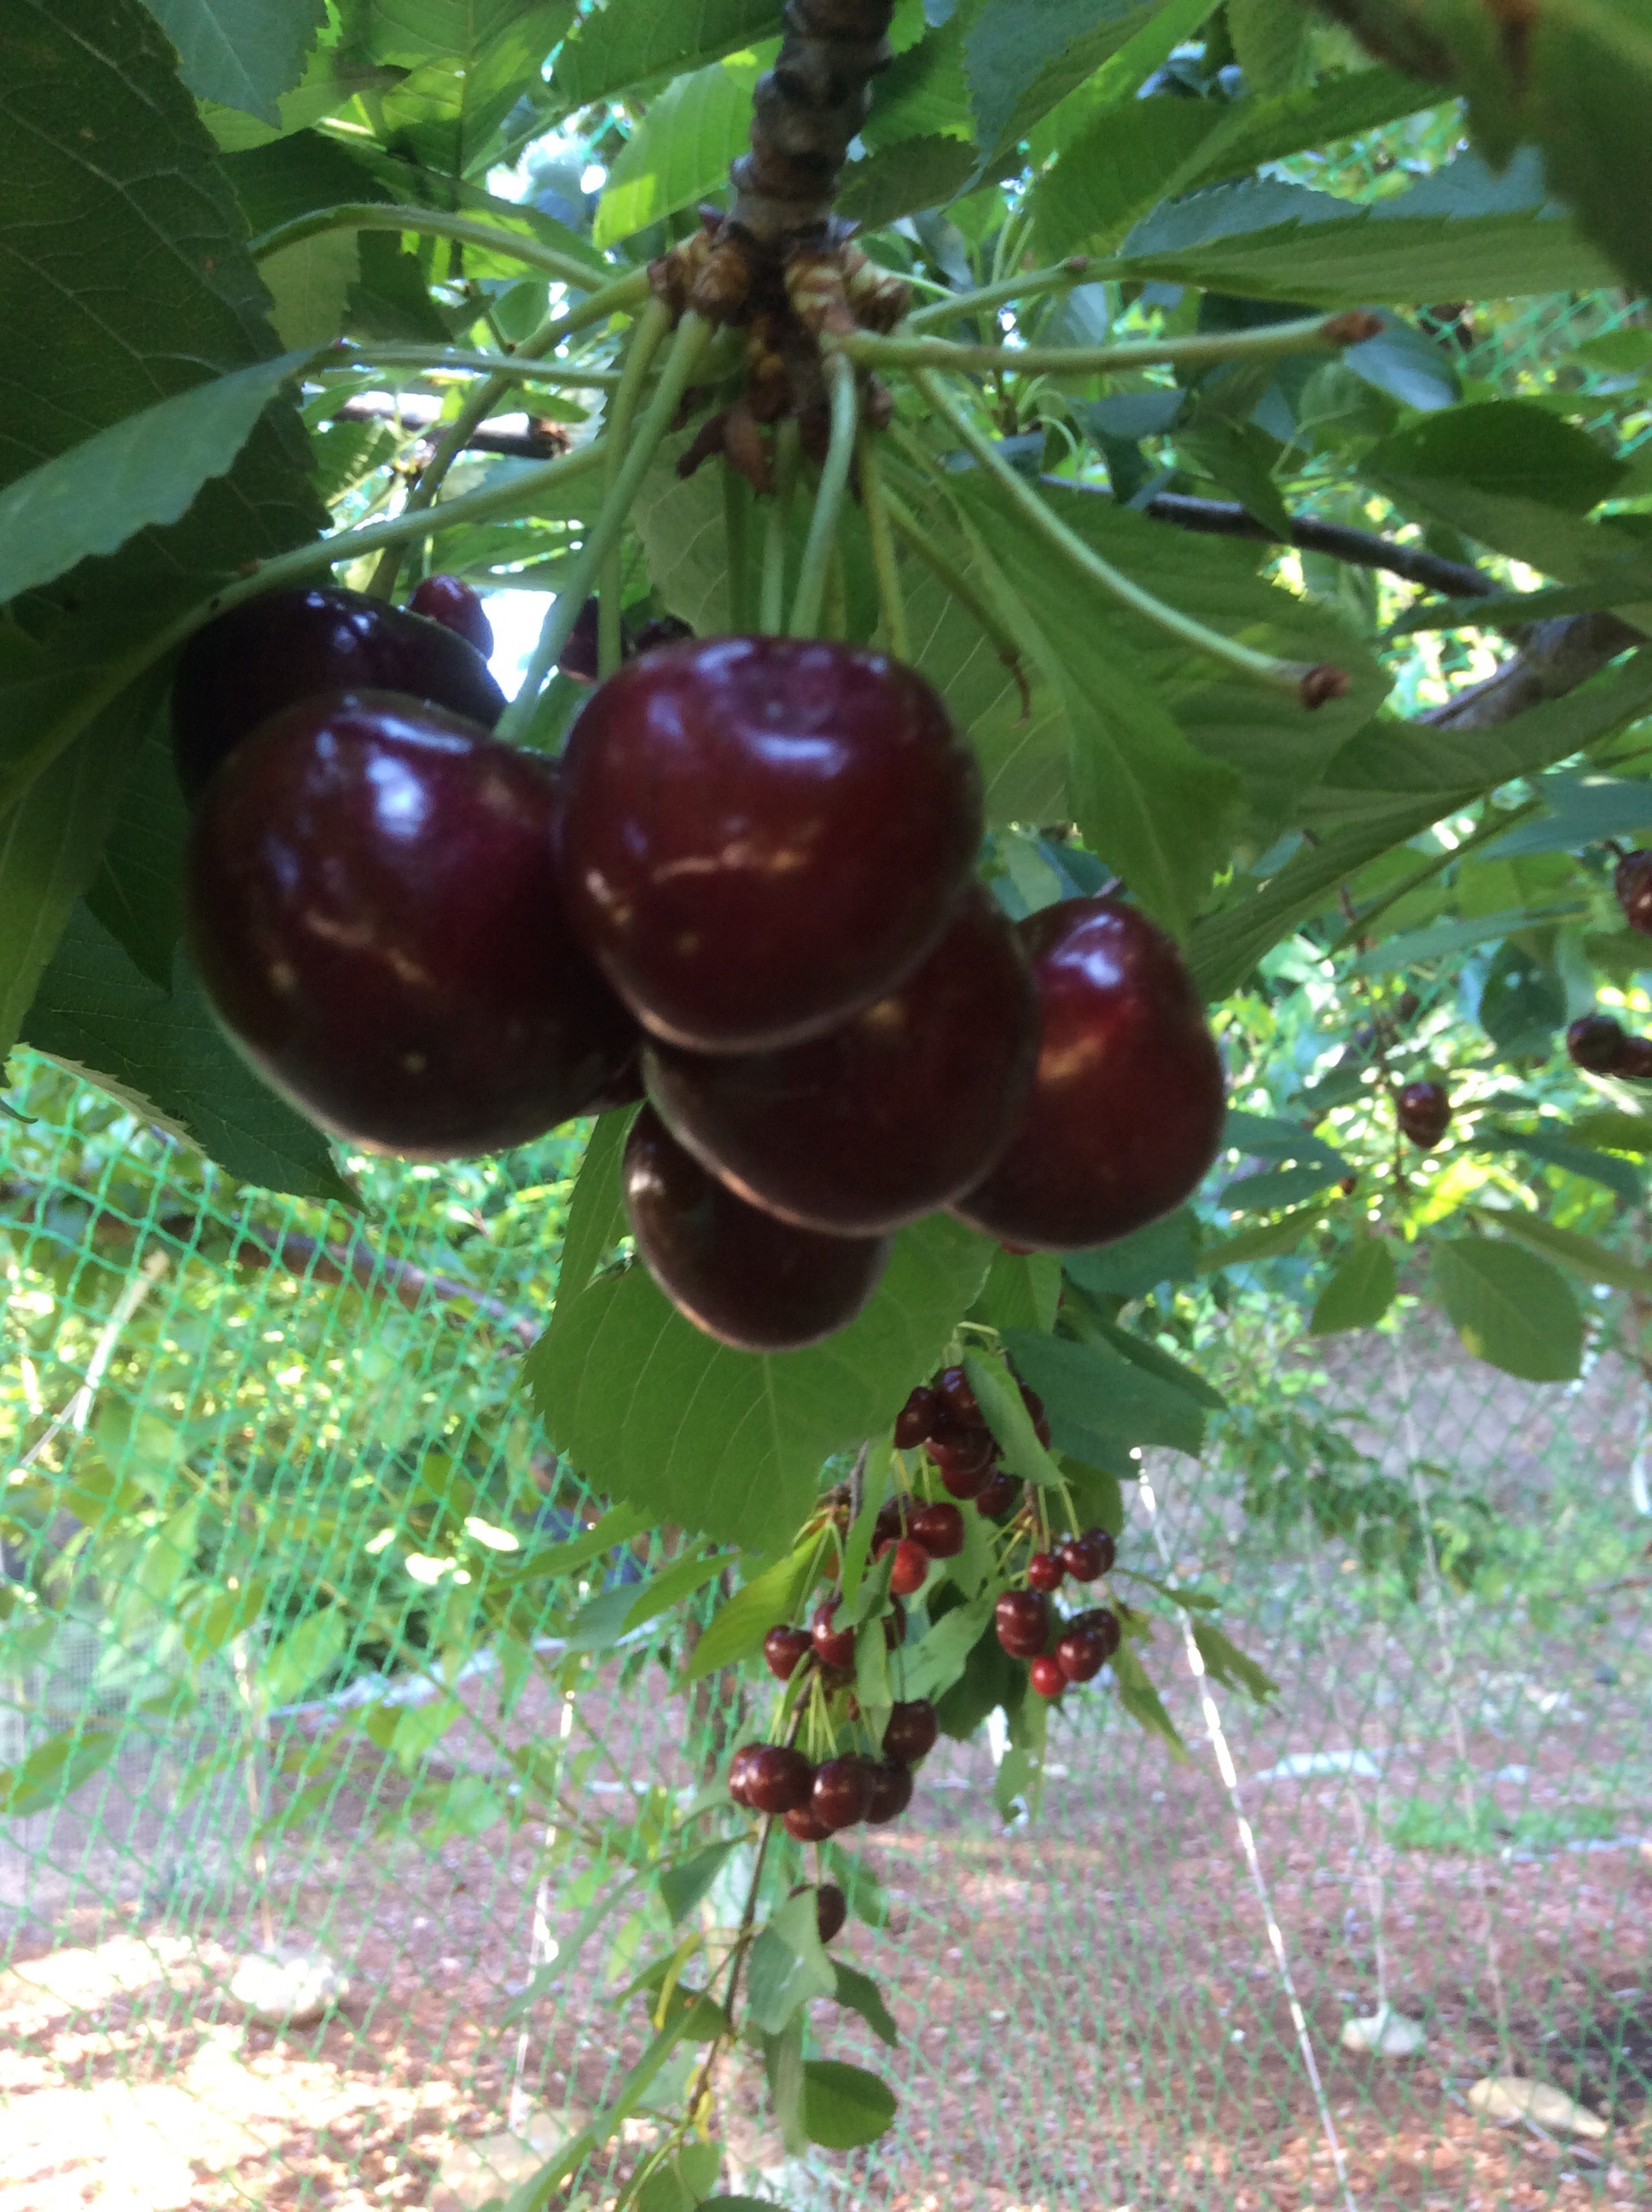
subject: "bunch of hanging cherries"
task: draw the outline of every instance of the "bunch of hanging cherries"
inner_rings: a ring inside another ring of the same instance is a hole
[[[174,759],[194,811],[185,890],[187,940],[212,1006],[234,1045],[276,1091],[352,1146],[426,1160],[482,1154],[525,1142],[574,1117],[641,1100],[624,1151],[624,1198],[638,1249],[662,1289],[695,1324],[728,1344],[767,1352],[819,1341],[859,1313],[883,1272],[894,1231],[938,1207],[1020,1249],[1083,1249],[1122,1236],[1180,1204],[1216,1156],[1224,1108],[1218,1051],[1175,947],[1122,896],[1070,899],[1011,922],[975,872],[984,827],[977,763],[930,684],[888,656],[833,641],[762,635],[679,640],[636,653],[585,701],[560,760],[507,745],[490,734],[506,704],[484,659],[491,641],[480,601],[456,578],[425,580],[405,608],[332,586],[280,591],[246,600],[197,633],[183,653],[173,694]]]

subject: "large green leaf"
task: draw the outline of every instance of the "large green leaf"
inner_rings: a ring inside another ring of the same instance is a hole
[[[18,1819],[60,1805],[111,1759],[120,1747],[122,1731],[116,1726],[96,1722],[86,1727],[76,1726],[46,1738],[15,1766],[0,1769],[0,1816]]]
[[[175,47],[183,79],[196,95],[246,112],[270,125],[278,123],[277,96],[292,90],[304,76],[306,57],[326,16],[325,0],[143,0]]]
[[[1469,1353],[1522,1379],[1534,1382],[1569,1382],[1580,1372],[1582,1338],[1582,1314],[1564,1279],[1545,1261],[1514,1243],[1472,1237],[1442,1239],[1433,1249],[1433,1281],[1436,1295]]]
[[[1380,1237],[1363,1234],[1320,1292],[1309,1323],[1311,1334],[1321,1335],[1375,1326],[1391,1305],[1397,1289],[1397,1272],[1388,1245]]]
[[[964,17],[960,12],[914,45],[874,82],[872,111],[861,135],[865,144],[874,150],[925,136],[954,137],[969,143],[973,137],[969,87],[964,69],[963,48]]]
[[[674,80],[653,102],[614,162],[598,211],[592,235],[598,246],[611,246],[726,185],[731,162],[747,143],[753,88],[774,51],[771,46],[758,52],[745,52]]]
[[[635,87],[702,68],[728,54],[778,33],[783,12],[779,0],[676,0],[671,7],[626,4],[626,0],[610,0],[610,4],[586,16],[560,51],[552,85],[561,105],[570,109],[620,98]]]
[[[1509,1206],[1478,1208],[1479,1217],[1506,1235],[1519,1239],[1563,1264],[1588,1281],[1626,1290],[1642,1297],[1652,1297],[1652,1270],[1586,1236],[1560,1227],[1539,1215],[1519,1212]]]
[[[652,1516],[740,1542],[755,1552],[780,1546],[804,1516],[825,1456],[888,1427],[913,1383],[932,1369],[957,1321],[975,1298],[992,1254],[987,1241],[938,1215],[899,1237],[886,1273],[866,1311],[824,1345],[793,1353],[758,1357],[715,1344],[677,1313],[639,1266],[597,1279],[530,1353],[525,1376],[536,1407],[553,1441],[601,1490],[647,1509]]]
[[[876,229],[913,214],[945,204],[961,191],[975,168],[974,149],[954,135],[933,134],[902,139],[847,166],[836,204],[837,216],[866,229]]]
[[[877,2140],[893,2122],[898,2102],[895,2094],[880,2079],[865,2070],[835,2060],[805,2061],[803,2071],[802,2113],[804,2129],[810,2141],[832,2149],[850,2150]]]
[[[1100,1345],[1076,1343],[1023,1330],[1006,1331],[1003,1341],[1020,1378],[1043,1400],[1055,1447],[1080,1459],[1114,1466],[1134,1446],[1162,1445],[1196,1455],[1203,1440],[1204,1410],[1188,1392]]]
[[[1037,118],[1048,112],[1160,12],[1154,0],[986,0],[970,26],[966,46],[967,68],[984,169],[1014,146]]]
[[[1426,416],[1379,443],[1364,457],[1364,471],[1376,478],[1451,478],[1481,490],[1531,500],[1582,515],[1613,494],[1628,471],[1596,439],[1541,407],[1521,400],[1491,400]]]
[[[407,65],[410,73],[383,95],[379,114],[382,130],[400,155],[440,178],[440,197],[465,198],[459,180],[483,177],[501,146],[501,125],[525,105],[543,100],[542,66],[573,19],[574,0],[356,0],[366,19],[366,48],[374,61]]]

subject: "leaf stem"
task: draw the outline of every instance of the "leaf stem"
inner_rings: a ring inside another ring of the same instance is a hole
[[[935,368],[962,372],[1007,371],[1020,374],[1098,374],[1158,365],[1192,368],[1236,361],[1257,361],[1310,350],[1334,349],[1370,339],[1381,326],[1376,319],[1361,313],[1339,313],[1242,331],[1131,341],[1091,347],[966,345],[933,337],[884,337],[867,331],[828,339],[829,348],[865,368]]]
[[[913,382],[932,410],[948,423],[1026,522],[1078,574],[1111,599],[1238,675],[1303,702],[1304,683],[1312,672],[1303,664],[1285,661],[1239,643],[1156,597],[1109,563],[1057,517],[1041,497],[1013,471],[932,370],[914,370]]]
[[[862,501],[868,532],[884,633],[890,653],[902,663],[910,660],[910,638],[889,507],[890,495],[884,483],[876,434],[864,422],[857,431],[857,453]]]
[[[767,518],[759,598],[758,629],[764,633],[779,633],[783,623],[787,541],[800,450],[799,428],[795,418],[788,416],[780,422],[776,433],[773,504]]]
[[[858,380],[853,365],[841,356],[828,356],[826,372],[829,385],[830,430],[788,625],[790,635],[807,637],[817,633],[844,495],[847,486],[859,420]]]
[[[511,354],[419,345],[406,342],[352,342],[349,349],[332,363],[324,359],[312,365],[319,373],[356,371],[374,366],[411,368],[423,373],[481,372],[493,375],[501,384],[532,383],[556,386],[615,389],[620,382],[620,371],[532,358],[525,350],[531,339]],[[560,333],[560,323],[546,325],[546,332]]]
[[[1059,264],[1038,270],[1025,272],[937,301],[908,315],[901,327],[908,334],[937,328],[944,325],[1019,301],[1071,288],[1081,283],[1102,280],[1123,273],[1123,263],[1076,255]]]
[[[315,236],[341,229],[420,234],[477,246],[538,270],[571,288],[592,292],[602,272],[567,254],[470,217],[428,207],[367,203],[347,203],[307,212],[275,227],[251,241],[250,252],[258,261]],[[647,271],[638,271],[646,286]]]
[[[610,410],[604,479],[604,506],[612,497],[627,453],[633,421],[645,377],[655,355],[671,331],[671,311],[663,301],[651,299],[635,324],[619,385]],[[604,678],[616,672],[622,662],[621,595],[623,586],[620,535],[616,532],[601,562],[598,586],[598,676]]]
[[[711,335],[712,325],[691,311],[680,320],[657,384],[617,472],[612,478],[579,555],[572,560],[565,585],[553,599],[520,689],[500,722],[498,734],[507,741],[531,743],[540,720],[541,694],[611,546],[616,544],[641,483],[670,426]]]

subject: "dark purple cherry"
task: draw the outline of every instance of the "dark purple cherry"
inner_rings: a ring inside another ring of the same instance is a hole
[[[463,639],[486,659],[495,647],[493,630],[479,595],[460,578],[448,574],[435,574],[422,580],[411,594],[407,605],[412,613],[441,623]]]
[[[893,990],[937,945],[969,878],[981,827],[979,770],[938,696],[921,677],[881,655],[826,641],[767,636],[709,639],[669,646],[629,663],[594,693],[575,721],[566,755],[568,800],[562,844],[568,895],[588,947],[653,1033],[692,1050],[740,1052],[796,1042],[833,1027]]]
[[[1081,1682],[1090,1680],[1101,1672],[1111,1653],[1106,1638],[1095,1628],[1073,1626],[1058,1638],[1054,1656],[1066,1681]]]
[[[924,1505],[911,1515],[908,1534],[933,1559],[956,1558],[963,1549],[965,1540],[965,1528],[963,1516],[957,1504],[944,1501]]]
[[[742,1195],[789,1220],[835,1233],[882,1233],[917,1219],[978,1182],[1006,1140],[1031,1077],[1036,1052],[1035,1000],[1029,969],[1011,926],[990,895],[972,886],[929,957],[893,990],[824,1034],[786,1047],[741,1054],[694,1053],[658,1042],[647,1046],[643,1064],[651,1097],[679,1140]]]
[[[1618,1076],[1637,1079],[1652,1079],[1652,1038],[1632,1036],[1626,1037],[1618,1062],[1613,1071]]]
[[[171,713],[174,765],[185,796],[194,803],[220,763],[247,736],[272,717],[319,695],[364,690],[398,693],[492,729],[504,709],[505,697],[477,648],[443,623],[356,592],[327,585],[282,589],[241,603],[197,630],[183,649],[173,681]]]
[[[1081,1534],[1070,1537],[1060,1546],[1060,1555],[1068,1574],[1077,1582],[1090,1582],[1111,1571],[1116,1554],[1114,1539],[1102,1528],[1094,1528]]]
[[[941,1407],[936,1393],[926,1385],[918,1385],[914,1389],[895,1420],[894,1442],[897,1449],[912,1449],[923,1443],[931,1434],[940,1414]]]
[[[591,1102],[587,1110],[594,1114],[610,1111],[640,1103],[646,1097],[646,1089],[642,1081],[641,1042],[635,1045],[612,1077]]]
[[[975,1498],[978,1513],[990,1518],[1000,1517],[1016,1504],[1021,1494],[1022,1485],[1017,1478],[1000,1468],[991,1474]]]
[[[938,1724],[934,1707],[928,1699],[921,1698],[895,1703],[884,1734],[883,1748],[886,1756],[908,1765],[915,1765],[930,1753],[938,1739]]]
[[[1595,1012],[1571,1023],[1565,1034],[1566,1050],[1573,1062],[1586,1072],[1607,1075],[1617,1071],[1627,1038],[1621,1024],[1612,1017]]]
[[[828,1839],[834,1831],[821,1820],[811,1803],[787,1811],[782,1821],[788,1833],[799,1843],[820,1843]]]
[[[991,1468],[996,1451],[995,1440],[985,1426],[965,1427],[951,1422],[932,1432],[927,1446],[929,1455],[944,1477],[957,1477],[964,1480],[977,1476],[984,1480]],[[949,1480],[947,1486],[954,1496],[974,1494],[955,1489]]]
[[[270,1085],[314,1121],[356,1146],[429,1160],[485,1153],[522,1143],[587,1109],[634,1049],[635,1026],[571,934],[561,902],[552,854],[559,787],[551,765],[414,699],[374,693],[307,700],[249,737],[210,784],[196,815],[185,870],[188,945],[216,1014],[241,1052]]]
[[[871,1297],[888,1257],[889,1240],[838,1237],[797,1227],[748,1204],[711,1176],[673,1139],[652,1109],[645,1106],[631,1126],[623,1156],[623,1177],[626,1209],[641,1254],[660,1289],[697,1328],[727,1345],[751,1352],[779,1352],[817,1343],[853,1319]]]
[[[1613,887],[1629,927],[1643,933],[1652,933],[1652,850],[1637,849],[1623,854],[1616,866]]]
[[[966,1502],[978,1498],[991,1480],[993,1471],[990,1459],[983,1467],[960,1468],[949,1460],[937,1459],[936,1467],[943,1486],[952,1498]]]
[[[805,1756],[793,1747],[770,1744],[758,1747],[747,1771],[745,1789],[751,1808],[768,1815],[783,1814],[810,1804],[815,1772]]]
[[[765,1637],[763,1649],[765,1661],[771,1673],[780,1680],[789,1680],[812,1647],[813,1641],[810,1630],[799,1627],[780,1626],[771,1629]]]
[[[1122,1625],[1118,1615],[1108,1608],[1096,1607],[1085,1610],[1074,1616],[1066,1625],[1066,1632],[1080,1632],[1099,1638],[1103,1649],[1103,1660],[1109,1659],[1119,1648],[1122,1638]]]
[[[874,1768],[870,1761],[856,1754],[825,1760],[815,1771],[811,1804],[817,1819],[832,1832],[864,1821],[872,1797]]]
[[[641,655],[693,638],[695,634],[691,624],[680,617],[667,614],[653,617],[641,625],[628,645],[628,653]]]
[[[1048,1641],[1049,1616],[1046,1598],[1036,1590],[1025,1589],[1005,1592],[996,1601],[994,1620],[997,1636],[1002,1648],[1012,1656],[1030,1657],[1042,1652]]]
[[[1059,1588],[1066,1572],[1064,1558],[1050,1553],[1037,1552],[1028,1559],[1026,1572],[1029,1586],[1036,1592],[1052,1592]]]
[[[839,1628],[835,1624],[841,1597],[835,1592],[818,1606],[812,1618],[811,1639],[817,1658],[822,1666],[852,1670],[855,1663],[855,1630],[852,1625]]]
[[[914,1782],[910,1768],[896,1759],[887,1759],[873,1765],[871,1798],[865,1817],[868,1825],[884,1825],[896,1819],[911,1803]]]
[[[1437,1081],[1423,1080],[1404,1085],[1396,1100],[1396,1117],[1402,1133],[1421,1149],[1430,1149],[1438,1145],[1449,1129],[1452,1116],[1452,1103],[1445,1086]]]
[[[1033,1658],[1029,1669],[1029,1681],[1034,1691],[1040,1696],[1052,1699],[1060,1696],[1066,1686],[1068,1680],[1054,1655],[1042,1655]]]
[[[951,1365],[941,1370],[936,1379],[935,1387],[943,1399],[954,1422],[964,1430],[982,1430],[986,1427],[976,1395],[963,1365]]]
[[[820,1942],[823,1945],[829,1944],[842,1930],[847,1917],[847,1904],[844,1892],[835,1883],[824,1883],[818,1886],[815,1892],[817,1925]]]
[[[1041,1049],[1032,1087],[1007,1146],[984,1182],[953,1205],[959,1217],[996,1237],[1040,1249],[1080,1249],[1116,1239],[1168,1213],[1190,1194],[1216,1157],[1225,1114],[1220,1055],[1187,972],[1170,940],[1137,910],[1114,898],[1068,900],[1029,915],[1017,927],[1034,966],[1041,1001]]]
[[[745,1807],[751,1805],[749,1790],[753,1763],[762,1747],[756,1744],[747,1744],[738,1748],[731,1761],[728,1774],[728,1792],[735,1802]]]

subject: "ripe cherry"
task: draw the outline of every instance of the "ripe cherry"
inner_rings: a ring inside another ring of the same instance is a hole
[[[1616,1072],[1628,1039],[1620,1024],[1611,1017],[1595,1012],[1571,1023],[1565,1034],[1567,1054],[1576,1066],[1592,1073],[1606,1074]]]
[[[984,1478],[992,1467],[996,1448],[992,1433],[984,1426],[967,1427],[949,1422],[932,1431],[928,1445],[929,1455],[943,1476],[952,1475],[965,1480],[976,1475]],[[974,1493],[953,1492],[954,1495]]]
[[[817,1820],[833,1832],[864,1821],[872,1799],[874,1771],[871,1762],[855,1754],[828,1759],[815,1770],[811,1804]]]
[[[874,1522],[874,1548],[899,1540],[904,1535],[906,1517],[909,1509],[909,1501],[902,1495],[887,1502],[881,1507]]]
[[[1029,1559],[1026,1571],[1028,1584],[1036,1591],[1052,1592],[1059,1588],[1066,1572],[1064,1557],[1045,1552],[1037,1552]]]
[[[885,1825],[898,1817],[910,1804],[914,1790],[914,1779],[910,1768],[897,1759],[887,1759],[872,1766],[871,1798],[865,1817],[869,1825]]]
[[[963,1517],[956,1504],[938,1502],[922,1506],[911,1516],[908,1534],[933,1559],[949,1559],[959,1555],[966,1540]]]
[[[888,1240],[837,1237],[793,1226],[748,1204],[713,1177],[676,1142],[651,1108],[644,1107],[632,1125],[623,1155],[623,1180],[627,1212],[642,1257],[659,1287],[696,1327],[726,1344],[751,1352],[775,1352],[817,1343],[854,1318],[871,1297],[888,1257]]]
[[[806,1758],[793,1747],[770,1744],[758,1747],[746,1771],[747,1801],[752,1808],[768,1815],[782,1814],[809,1804],[816,1772]]]
[[[855,1663],[855,1630],[852,1625],[840,1628],[834,1626],[840,1602],[839,1594],[833,1593],[817,1607],[812,1618],[811,1638],[816,1656],[822,1666],[853,1669]]]
[[[1103,1528],[1093,1528],[1082,1534],[1067,1538],[1058,1548],[1067,1573],[1077,1582],[1090,1583],[1111,1570],[1117,1553],[1114,1540]]]
[[[747,1744],[738,1748],[731,1761],[728,1774],[728,1792],[734,1802],[743,1806],[750,1807],[749,1787],[753,1763],[762,1746],[756,1744]]]
[[[1118,1649],[1122,1638],[1122,1626],[1118,1615],[1108,1607],[1089,1608],[1073,1617],[1067,1625],[1067,1632],[1085,1634],[1099,1638],[1102,1650],[1103,1661],[1109,1659]]]
[[[1055,1656],[1048,1655],[1041,1655],[1031,1661],[1029,1671],[1029,1681],[1034,1691],[1041,1696],[1052,1699],[1060,1696],[1067,1686],[1067,1679]]]
[[[886,994],[916,969],[939,939],[969,877],[981,827],[979,770],[936,692],[917,674],[874,653],[821,641],[766,636],[686,641],[633,660],[595,691],[576,720],[565,757],[568,796],[562,843],[568,896],[586,945],[653,1033],[694,1050],[744,1052],[795,1042],[832,1028]]]
[[[938,1723],[934,1707],[928,1699],[921,1698],[895,1703],[884,1730],[883,1747],[885,1755],[910,1766],[923,1759],[934,1747],[938,1733]]]
[[[971,887],[928,958],[892,990],[826,1033],[785,1047],[739,1054],[695,1053],[656,1042],[645,1053],[646,1081],[657,1108],[682,1143],[748,1200],[800,1224],[841,1234],[885,1232],[919,1218],[977,1182],[1005,1143],[1031,1077],[1036,1048],[1035,1001],[1030,974],[1011,927],[987,893]]]
[[[823,1945],[829,1944],[842,1930],[847,1917],[847,1901],[841,1887],[832,1882],[818,1885],[815,1893],[817,1924],[820,1942]]]
[[[1624,854],[1616,865],[1613,887],[1629,927],[1643,933],[1652,933],[1652,850],[1638,849]]]
[[[563,677],[580,684],[593,684],[598,681],[599,608],[598,599],[592,594],[583,602],[558,659],[558,672]]]
[[[327,585],[277,590],[241,603],[197,630],[182,650],[173,683],[171,708],[173,765],[186,799],[196,801],[217,766],[241,741],[272,717],[318,696],[346,691],[387,691],[429,704],[492,730],[506,702],[481,653],[450,627],[365,594]]]
[[[561,903],[552,856],[559,784],[548,763],[497,743],[482,729],[409,698],[368,693],[307,699],[248,737],[211,781],[197,810],[185,865],[185,913],[189,945],[213,1007],[238,1048],[270,1085],[319,1124],[361,1147],[432,1160],[484,1153],[525,1142],[587,1108],[633,1050],[635,1026],[573,938]]]
[[[410,596],[407,605],[412,613],[434,621],[457,634],[485,659],[493,654],[495,641],[492,628],[479,595],[459,576],[438,573],[422,579]]]
[[[943,1370],[936,1379],[936,1387],[955,1423],[965,1430],[982,1430],[986,1427],[976,1395],[963,1365],[951,1365]]]
[[[922,1587],[929,1571],[930,1555],[922,1544],[915,1540],[902,1540],[893,1545],[894,1557],[890,1583],[891,1593],[898,1597],[914,1595]],[[890,1547],[879,1546],[878,1556]]]
[[[1444,1085],[1435,1080],[1422,1080],[1405,1085],[1399,1093],[1396,1103],[1396,1118],[1404,1134],[1421,1149],[1432,1149],[1446,1134],[1452,1118],[1452,1103]]]
[[[1618,1076],[1637,1079],[1652,1079],[1652,1039],[1643,1037],[1626,1037],[1617,1064],[1613,1072]]]
[[[1032,1088],[1007,1146],[986,1179],[952,1207],[960,1218],[994,1237],[1042,1249],[1081,1249],[1115,1239],[1166,1214],[1188,1196],[1216,1157],[1224,1116],[1222,1065],[1196,993],[1174,945],[1139,912],[1115,899],[1072,899],[1031,914],[1017,926],[1041,994],[1041,1049]]]
[[[1043,1651],[1048,1640],[1049,1616],[1046,1598],[1036,1590],[1008,1590],[998,1599],[995,1607],[995,1630],[1001,1646],[1011,1656],[1031,1657]]]
[[[1000,1518],[1016,1504],[1021,1494],[1022,1486],[1017,1479],[1003,1469],[999,1469],[989,1477],[977,1494],[975,1501],[979,1513],[988,1518]]]
[[[961,1471],[951,1464],[937,1461],[937,1469],[943,1486],[951,1498],[964,1501],[977,1499],[987,1484],[992,1474],[991,1462],[978,1469]]]
[[[903,1450],[914,1449],[922,1444],[932,1432],[941,1412],[941,1403],[935,1391],[926,1385],[919,1385],[914,1389],[896,1419],[893,1440],[896,1448]]]
[[[783,1823],[788,1833],[799,1843],[820,1843],[828,1839],[834,1831],[822,1821],[811,1803],[788,1810],[784,1815]]]
[[[1066,1680],[1083,1683],[1098,1675],[1109,1656],[1111,1648],[1105,1637],[1094,1627],[1071,1626],[1057,1641],[1054,1656]]]
[[[763,1655],[770,1671],[779,1680],[789,1680],[803,1659],[811,1650],[813,1640],[810,1630],[794,1626],[779,1626],[771,1629],[764,1638]]]

